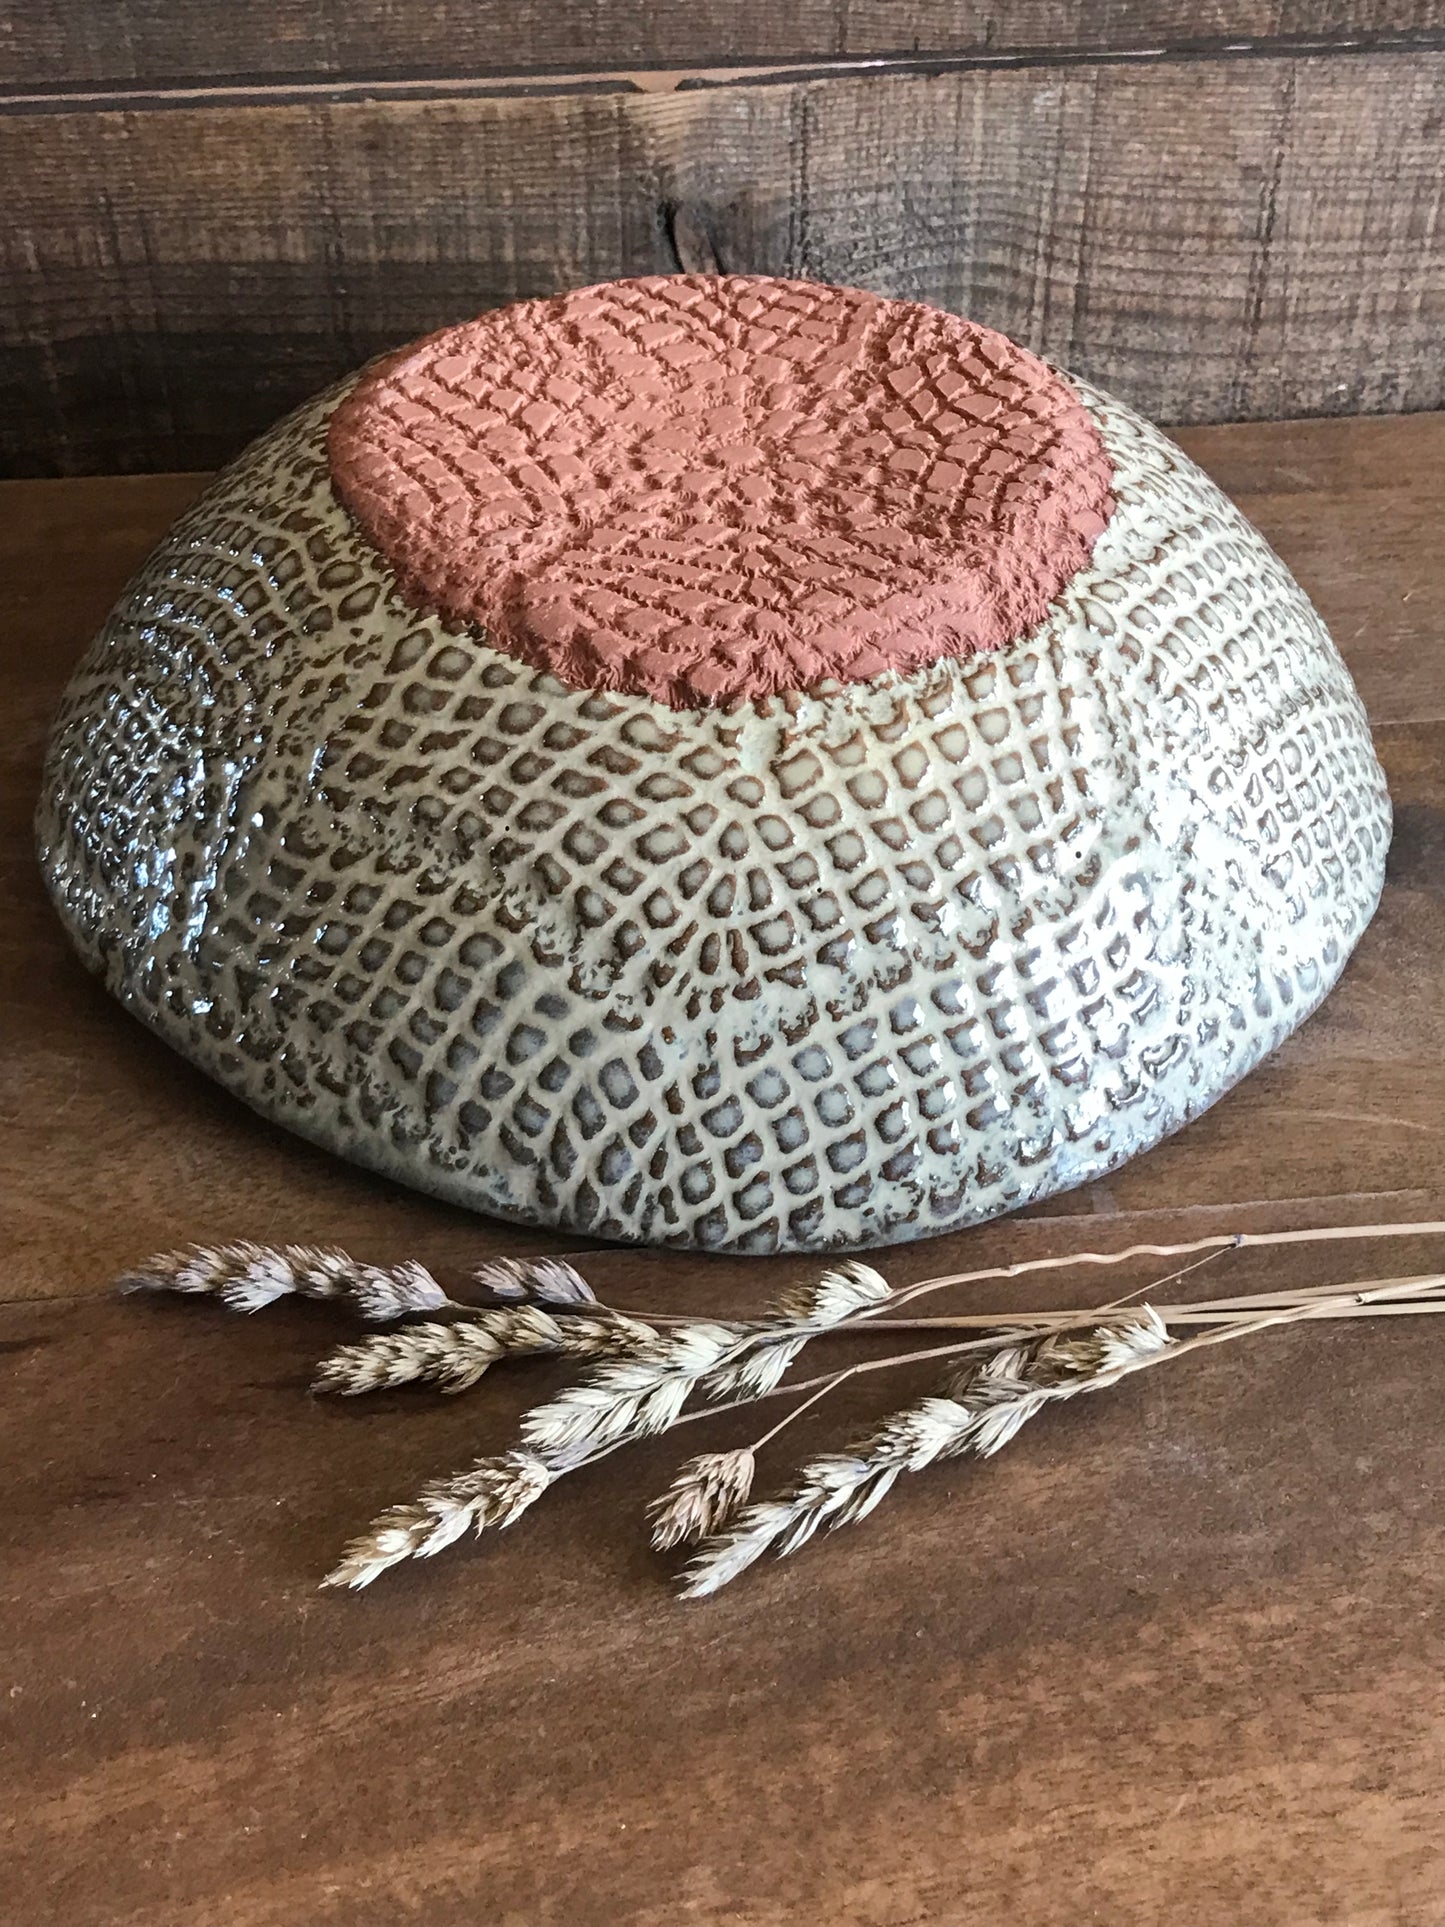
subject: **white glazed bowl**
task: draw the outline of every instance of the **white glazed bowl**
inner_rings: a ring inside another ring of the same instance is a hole
[[[1118,403],[1076,383],[1115,467],[1116,510],[1092,556],[1036,629],[998,653],[722,712],[573,689],[408,604],[332,493],[323,440],[337,390],[260,439],[177,525],[129,587],[69,686],[50,747],[38,835],[49,890],[82,956],[132,1012],[263,1115],[384,1174],[498,1217],[611,1238],[749,1252],[866,1247],[943,1232],[1101,1175],[1199,1114],[1297,1026],[1331,987],[1378,900],[1390,827],[1388,799],[1357,694],[1318,616],[1265,542],[1171,442]]]

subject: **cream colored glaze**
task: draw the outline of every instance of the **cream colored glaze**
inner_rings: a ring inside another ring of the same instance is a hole
[[[39,826],[45,875],[82,954],[133,1011],[261,1112],[373,1168],[486,1212],[596,1235],[751,1251],[878,1245],[986,1217],[1102,1173],[1201,1111],[1294,1027],[1329,988],[1378,899],[1389,805],[1356,693],[1318,617],[1262,540],[1178,449],[1127,410],[1079,385],[1115,470],[1116,511],[1091,558],[1028,637],[993,655],[722,711],[677,711],[647,697],[577,691],[410,606],[329,490],[323,440],[334,394],[272,431],[180,523],[127,592],[72,684],[52,738]]]

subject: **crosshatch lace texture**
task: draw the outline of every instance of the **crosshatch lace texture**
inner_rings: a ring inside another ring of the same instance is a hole
[[[364,375],[334,413],[328,434],[332,468],[342,498],[395,569],[410,602],[485,628],[498,647],[575,685],[646,695],[683,710],[804,689],[826,676],[853,681],[999,645],[1031,628],[1087,557],[1112,508],[1108,460],[1085,410],[1062,378],[1004,336],[928,306],[767,277],[676,277],[625,281],[505,308],[417,344]]]
[[[1124,407],[1076,383],[1112,465],[1115,508],[1091,554],[1029,631],[999,650],[723,707],[680,709],[645,694],[571,687],[450,618],[419,612],[331,490],[325,446],[334,392],[277,427],[219,479],[136,576],[69,687],[52,739],[38,831],[50,891],[82,954],[132,1012],[261,1113],[374,1169],[502,1218],[622,1239],[750,1252],[866,1246],[942,1232],[1098,1175],[1172,1131],[1218,1097],[1305,1017],[1336,979],[1381,889],[1390,808],[1359,700],[1321,621],[1264,541],[1177,448]]]

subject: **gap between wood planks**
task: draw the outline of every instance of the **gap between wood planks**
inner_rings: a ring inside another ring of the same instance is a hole
[[[664,93],[871,77],[932,76],[948,73],[1106,65],[1151,65],[1286,57],[1445,52],[1445,29],[1425,32],[1193,38],[1124,48],[1086,45],[1064,48],[983,49],[933,53],[912,51],[864,56],[815,56],[756,62],[726,62],[695,67],[666,65],[570,71],[545,67],[507,72],[421,72],[404,76],[341,74],[325,77],[241,75],[224,79],[175,79],[144,86],[102,86],[80,83],[50,88],[0,86],[0,115],[82,112],[140,112],[201,107],[283,106],[354,101],[419,101],[516,96]]]

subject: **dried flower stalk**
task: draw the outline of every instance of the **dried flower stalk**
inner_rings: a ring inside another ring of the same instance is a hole
[[[478,1311],[463,1321],[413,1323],[339,1347],[322,1360],[312,1385],[315,1391],[349,1396],[416,1383],[429,1383],[452,1395],[475,1385],[491,1366],[504,1358],[557,1354],[583,1359],[624,1356],[653,1347],[659,1336],[655,1328],[624,1315],[554,1317],[539,1305],[523,1305],[514,1309]]]
[[[326,1584],[362,1588],[401,1559],[432,1556],[465,1532],[512,1524],[559,1476],[643,1438],[771,1398],[799,1399],[780,1423],[750,1446],[693,1456],[649,1508],[654,1545],[702,1544],[682,1578],[685,1597],[714,1593],[768,1552],[786,1557],[816,1534],[866,1517],[902,1476],[948,1456],[991,1456],[1049,1403],[1109,1386],[1138,1369],[1274,1325],[1314,1318],[1445,1311],[1445,1274],[1166,1305],[912,1318],[884,1316],[929,1291],[1075,1263],[1107,1265],[1141,1254],[1176,1257],[1231,1247],[1445,1233],[1441,1223],[1230,1236],[1022,1263],[891,1289],[873,1268],[850,1262],[788,1292],[758,1318],[727,1322],[673,1314],[642,1317],[604,1306],[570,1262],[552,1259],[491,1261],[472,1276],[489,1305],[456,1305],[421,1264],[368,1267],[337,1251],[238,1244],[192,1247],[155,1258],[122,1281],[124,1287],[207,1295],[247,1312],[288,1294],[333,1300],[371,1321],[445,1309],[451,1321],[412,1322],[337,1349],[320,1365],[317,1388],[346,1394],[421,1381],[459,1392],[505,1358],[561,1354],[592,1366],[579,1382],[524,1414],[518,1446],[385,1511],[346,1551]],[[855,1376],[930,1359],[948,1359],[956,1374],[938,1393],[905,1406],[853,1446],[809,1460],[775,1497],[749,1504],[757,1453],[807,1409]],[[802,1383],[781,1382],[806,1345],[819,1335],[953,1329],[975,1334],[940,1346],[872,1359]],[[1168,1327],[1204,1326],[1187,1339],[1172,1339]]]
[[[514,1450],[498,1457],[481,1459],[467,1472],[428,1483],[413,1502],[392,1507],[344,1549],[341,1559],[322,1583],[329,1587],[364,1588],[390,1566],[405,1558],[434,1556],[472,1527],[475,1531],[511,1525],[546,1490],[554,1474],[532,1455]]]
[[[339,1250],[299,1246],[265,1247],[247,1241],[213,1246],[195,1245],[153,1257],[118,1281],[122,1291],[161,1290],[214,1297],[231,1309],[251,1313],[287,1295],[340,1302],[368,1321],[382,1322],[416,1311],[443,1308],[453,1303],[425,1266],[410,1260],[390,1268],[361,1264]]]

